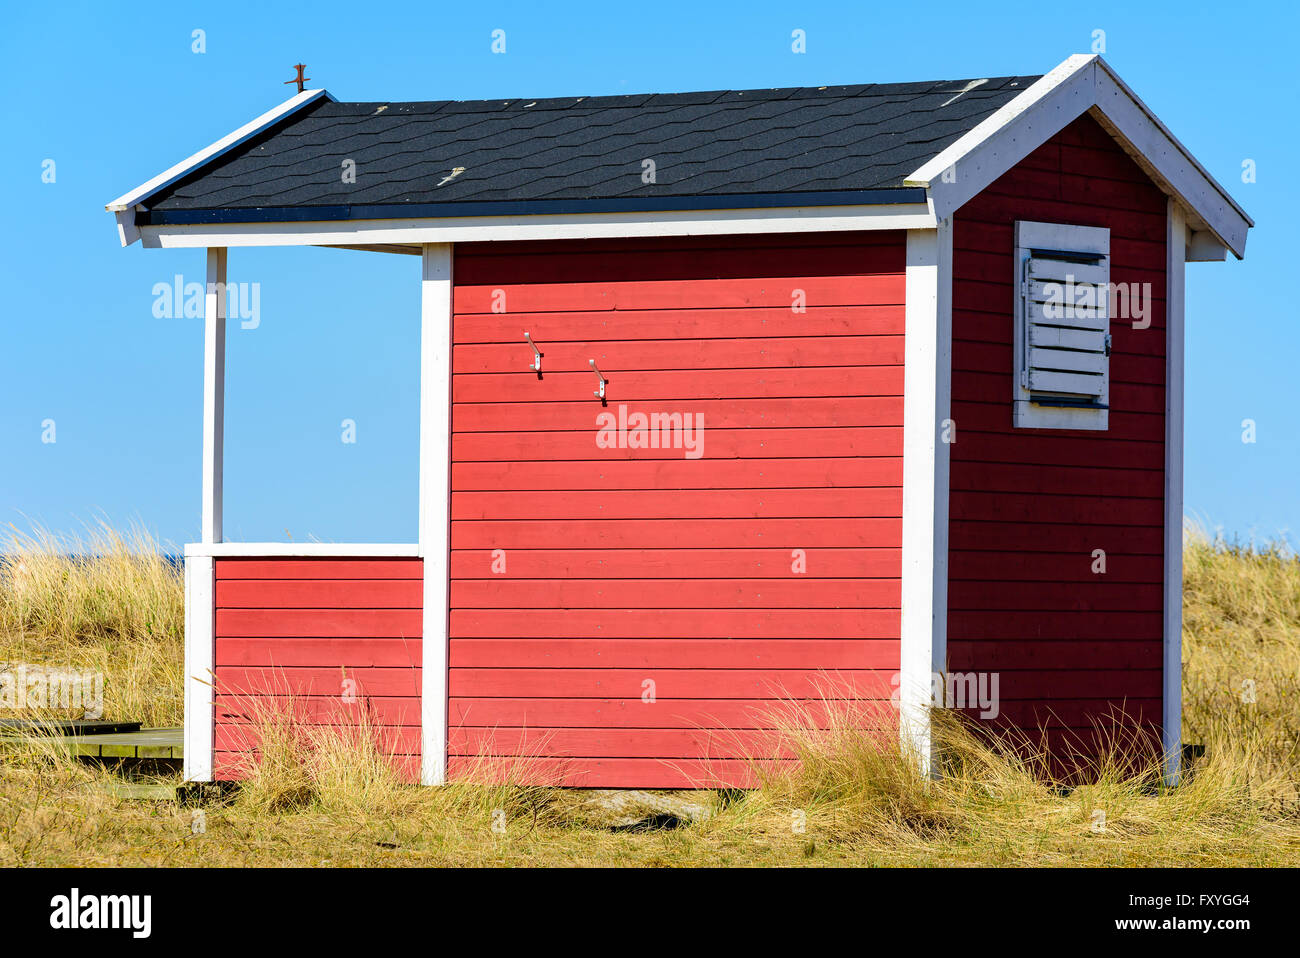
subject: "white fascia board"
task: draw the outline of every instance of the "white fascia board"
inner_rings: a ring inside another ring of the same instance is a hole
[[[105,205],[107,210],[116,213],[133,212],[135,207],[147,201],[152,195],[206,163],[220,156],[259,133],[286,116],[322,98],[333,99],[325,89],[303,91],[141,185]],[[119,216],[119,229],[122,221]]]
[[[1096,55],[1073,55],[1027,88],[904,179],[904,185],[928,189],[938,217],[945,219],[1057,132],[1092,106],[1095,101],[1093,70]],[[951,169],[956,174],[945,180],[944,173]]]
[[[635,212],[300,222],[171,225],[139,227],[145,248],[186,248],[258,246],[350,246],[415,245],[516,240],[593,239],[861,230],[899,230],[936,228],[937,222],[929,203],[698,211]]]
[[[257,557],[276,558],[307,557],[337,557],[358,558],[381,557],[419,557],[419,544],[363,544],[310,542],[302,543],[289,543],[211,542],[185,544],[184,552],[185,557]]]
[[[1165,192],[1177,198],[1195,223],[1200,223],[1239,258],[1244,256],[1246,233],[1254,222],[1100,56],[1074,54],[904,179],[904,186],[927,188],[938,217],[946,218],[1084,112],[1090,111]]]

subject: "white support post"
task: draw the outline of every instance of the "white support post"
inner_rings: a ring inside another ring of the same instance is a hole
[[[450,486],[452,264],[451,244],[424,244],[422,250],[419,524],[419,544],[423,562],[422,703],[422,782],[427,785],[443,784],[447,775]]]
[[[204,371],[202,489],[202,543],[222,542],[222,506],[226,312],[225,291],[227,276],[227,249],[219,247],[207,249],[204,331]]]
[[[1182,710],[1183,484],[1184,400],[1184,340],[1185,266],[1188,235],[1184,214],[1180,206],[1172,198],[1168,200],[1167,235],[1165,458],[1163,689],[1162,723],[1166,781],[1172,785],[1178,784],[1182,757],[1181,723]]]
[[[934,678],[946,669],[949,447],[955,436],[950,419],[951,393],[951,220],[932,230],[908,230],[907,237],[905,295],[904,444],[901,643],[899,686],[900,732],[904,746],[918,758],[925,775],[933,774],[930,723]]]
[[[196,782],[213,780],[215,587],[213,556],[185,556],[184,754],[183,765],[185,780]],[[227,249],[214,247],[207,249],[204,326],[203,420],[201,542],[209,546],[222,541],[222,503],[223,447]]]

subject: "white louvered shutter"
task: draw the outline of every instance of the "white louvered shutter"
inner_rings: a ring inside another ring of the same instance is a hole
[[[1109,234],[1105,228],[1085,227],[1022,221],[1016,223],[1016,326],[1014,376],[1015,425],[1028,427],[1106,429],[1109,398]]]

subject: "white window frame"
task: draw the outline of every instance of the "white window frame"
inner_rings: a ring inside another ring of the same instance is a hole
[[[1108,429],[1110,370],[1109,349],[1106,354],[1102,373],[1101,392],[1094,405],[1078,406],[1060,404],[1074,401],[1073,397],[1064,394],[1036,392],[1028,388],[1029,322],[1027,307],[1025,264],[1035,250],[1064,252],[1099,257],[1098,266],[1104,267],[1106,291],[1105,306],[1109,311],[1110,267],[1109,232],[1107,228],[1017,220],[1015,224],[1014,291],[1015,313],[1013,353],[1013,425],[1018,428],[1069,429],[1102,431]],[[1106,341],[1109,345],[1109,319],[1107,319]]]

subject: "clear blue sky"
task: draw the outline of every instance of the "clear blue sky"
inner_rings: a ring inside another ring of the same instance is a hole
[[[1295,273],[1298,180],[1294,40],[1300,21],[1294,4],[1002,3],[868,4],[706,3],[482,4],[62,3],[8,5],[0,38],[0,66],[7,90],[0,174],[7,191],[0,265],[6,295],[0,325],[0,522],[70,531],[99,514],[120,525],[136,520],[173,545],[198,537],[202,332],[199,320],[153,318],[154,283],[203,280],[202,252],[120,249],[105,203],[288,97],[290,65],[303,60],[313,83],[344,100],[405,100],[655,92],[959,78],[1044,72],[1073,52],[1090,52],[1094,30],[1105,30],[1107,59],[1256,220],[1245,262],[1192,265],[1188,272],[1186,506],[1213,528],[1250,539],[1300,533],[1299,304],[1282,283]],[[317,249],[232,250],[230,278],[261,282],[260,328],[230,331],[227,398],[226,537],[249,540],[412,541],[416,533],[418,259]],[[339,441],[344,418],[357,422],[357,443]],[[807,53],[791,53],[792,30],[806,31]],[[1242,419],[1256,420],[1257,442],[1242,443]],[[494,29],[506,30],[506,54],[490,52]],[[1242,161],[1256,160],[1257,183],[1241,182]],[[191,52],[195,29],[205,30],[206,53]],[[42,183],[42,163],[55,160],[55,183]],[[42,443],[43,421],[54,420],[55,443]]]

